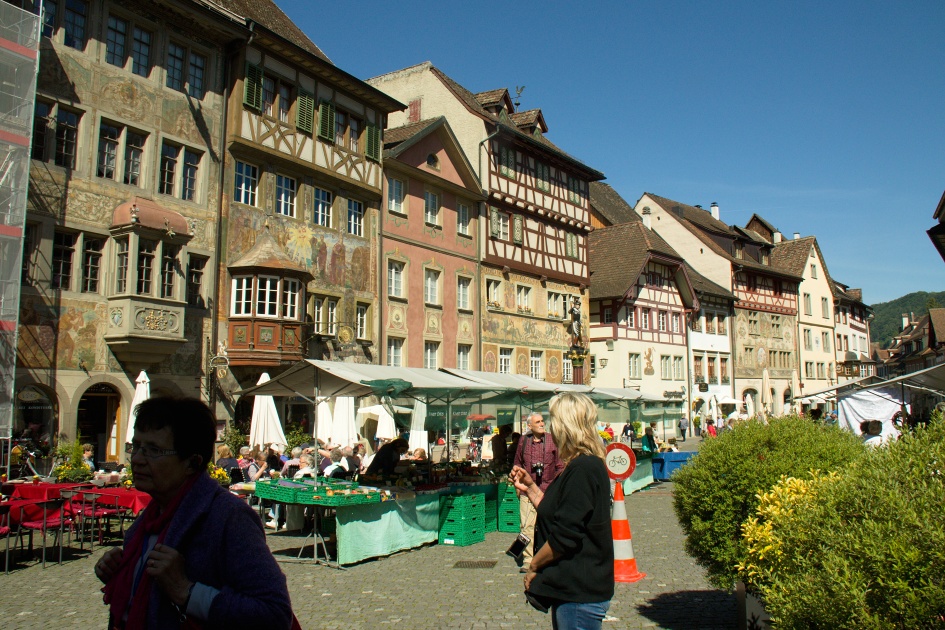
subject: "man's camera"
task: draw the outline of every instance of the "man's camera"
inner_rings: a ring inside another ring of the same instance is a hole
[[[540,485],[541,483],[544,465],[543,462],[537,462],[532,465],[531,475],[535,483]]]

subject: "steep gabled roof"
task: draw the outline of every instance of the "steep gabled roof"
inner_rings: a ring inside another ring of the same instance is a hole
[[[935,339],[938,343],[945,342],[945,308],[933,308],[929,310],[930,326],[934,335]]]
[[[737,299],[732,292],[715,283],[696,271],[689,263],[685,263],[686,270],[694,290],[698,293],[735,300]]]
[[[384,149],[390,149],[403,142],[415,136],[424,130],[437,122],[445,119],[438,117],[407,124],[400,127],[386,129],[384,132]]]
[[[570,165],[580,170],[591,180],[601,180],[605,177],[602,173],[588,166],[584,163],[565,152],[543,136],[537,138],[524,132],[516,127],[511,118],[505,123],[498,117],[487,111],[482,105],[476,95],[462,86],[429,62],[425,62],[414,67],[419,68],[426,67],[472,112],[522,142],[553,154]],[[498,90],[492,90],[481,94],[490,94]]]
[[[313,55],[327,62],[332,63],[325,53],[271,0],[212,0],[215,4],[257,23]]]
[[[599,298],[623,296],[636,282],[647,260],[653,255],[670,259],[672,263],[682,264],[683,260],[669,244],[655,232],[645,227],[642,222],[623,223],[595,230],[589,234],[589,262],[591,269],[590,295],[592,299]]]
[[[685,204],[647,192],[643,195],[648,197],[668,214],[674,217],[695,236],[701,240],[708,248],[718,255],[728,260],[735,265],[775,276],[786,277],[795,281],[801,281],[801,277],[774,266],[762,264],[748,258],[737,258],[725,248],[719,245],[709,234],[713,234],[727,238],[744,241],[748,238],[739,234],[729,226],[714,217],[706,210]]]
[[[810,248],[813,247],[819,257],[821,269],[829,286],[836,287],[829,273],[826,260],[814,235],[797,239],[782,241],[774,245],[771,256],[771,265],[785,270],[793,275],[803,276],[810,253]]]
[[[462,179],[467,189],[485,197],[474,170],[446,118],[441,116],[435,118],[408,124],[403,126],[385,131],[384,154],[385,159],[397,160],[412,147],[430,134],[440,133],[444,148],[458,174]]]
[[[610,185],[602,182],[591,182],[589,191],[590,195],[590,205],[612,225],[630,222],[640,222],[643,220],[636,213],[631,205],[626,202]]]
[[[773,235],[776,232],[780,231],[775,227],[772,224],[756,213],[753,213],[752,217],[748,221],[745,226],[747,228],[754,222],[758,222],[762,227]],[[764,240],[769,240],[766,236]]]
[[[507,88],[500,88],[492,90],[477,93],[474,95],[477,101],[484,107],[488,107],[511,104],[511,100]]]
[[[548,129],[542,113],[540,109],[533,109],[522,112],[513,112],[509,117],[512,122],[519,128],[527,128],[538,127],[544,134]]]

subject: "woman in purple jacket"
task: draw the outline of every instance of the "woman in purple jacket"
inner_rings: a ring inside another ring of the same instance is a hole
[[[212,455],[217,426],[210,409],[196,398],[151,398],[138,406],[131,460],[136,488],[151,495],[152,501],[126,534],[123,548],[110,549],[95,566],[95,573],[104,584],[105,601],[110,607],[109,628],[176,628],[185,626],[290,628],[293,617],[285,578],[268,548],[260,519],[244,502],[224,489],[206,473]]]

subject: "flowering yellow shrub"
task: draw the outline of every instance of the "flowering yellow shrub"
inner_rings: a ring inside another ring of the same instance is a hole
[[[740,579],[753,591],[762,593],[784,566],[784,561],[779,532],[790,526],[790,520],[797,510],[802,510],[814,500],[825,485],[835,482],[839,477],[835,471],[826,474],[812,469],[810,480],[783,475],[768,493],[756,495],[759,501],[755,516],[748,518],[742,526],[742,535],[747,554],[744,560],[736,565]]]
[[[229,473],[224,469],[209,462],[208,467],[208,472],[211,478],[225,486],[229,486],[231,481]]]

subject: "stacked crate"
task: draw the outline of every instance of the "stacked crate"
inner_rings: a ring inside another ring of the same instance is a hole
[[[521,530],[520,521],[520,504],[517,492],[513,485],[506,483],[500,483],[498,489],[498,503],[497,528],[499,532],[512,533],[517,533]]]
[[[485,503],[485,532],[488,533],[497,531],[498,501],[497,499],[492,499],[486,498]]]
[[[485,541],[485,499],[484,494],[466,494],[440,496],[440,503],[438,543],[443,545],[466,546]]]

